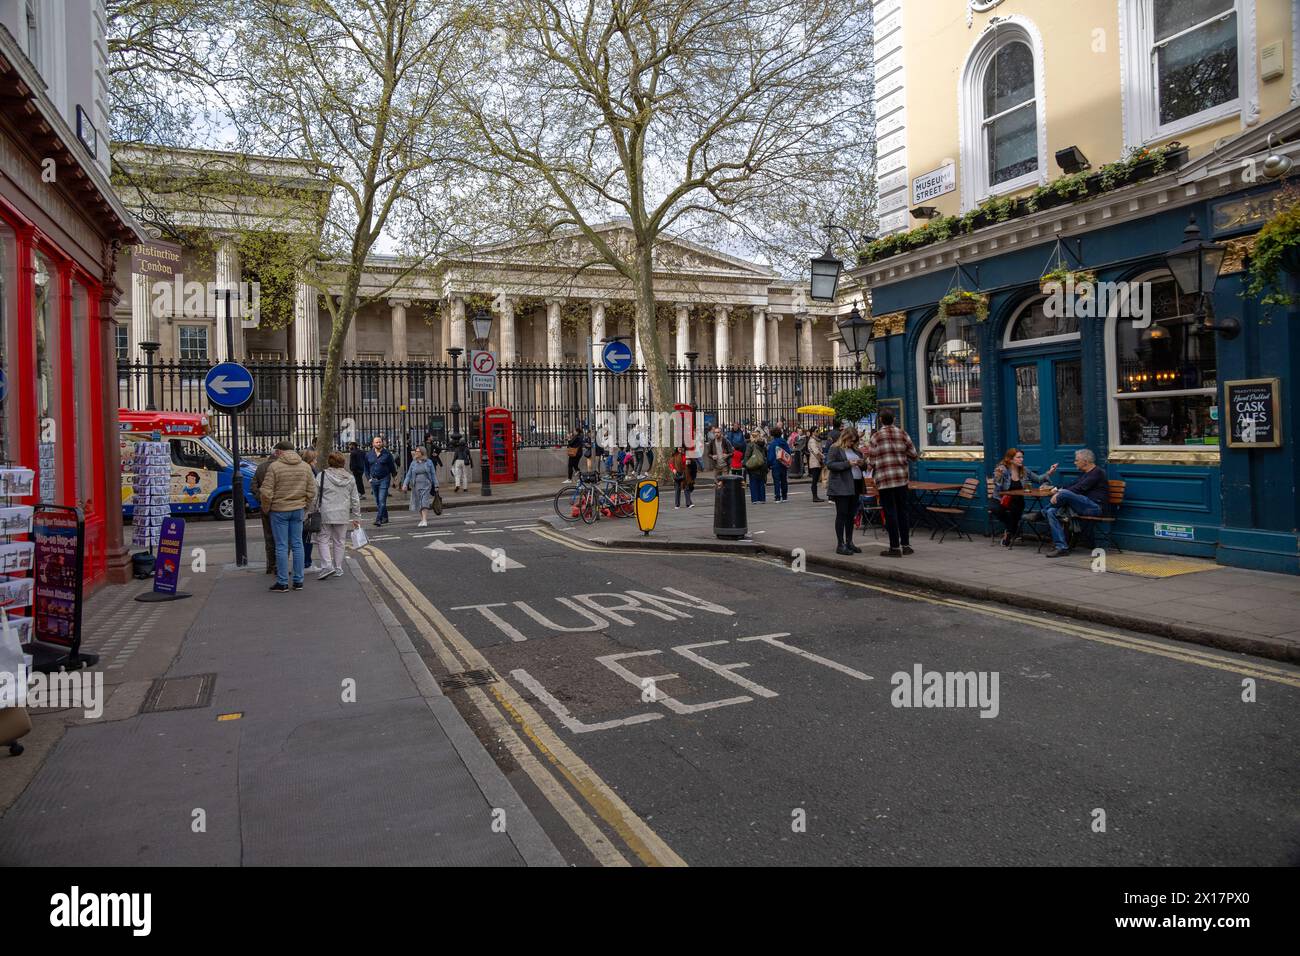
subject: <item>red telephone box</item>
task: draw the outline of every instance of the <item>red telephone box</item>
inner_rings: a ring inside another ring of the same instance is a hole
[[[689,450],[694,449],[695,439],[695,412],[691,405],[684,403],[674,403],[674,439]]]
[[[482,417],[480,444],[482,460],[490,470],[490,480],[494,483],[509,483],[517,481],[516,438],[512,417],[508,409],[493,407],[485,410]]]

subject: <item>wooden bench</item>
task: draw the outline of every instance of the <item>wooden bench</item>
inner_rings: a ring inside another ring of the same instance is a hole
[[[1093,546],[1096,546],[1096,532],[1102,529],[1105,533],[1106,546],[1120,553],[1124,553],[1113,541],[1113,526],[1118,512],[1123,503],[1126,483],[1121,480],[1108,480],[1108,508],[1100,515],[1093,516],[1077,515],[1072,516],[1079,522],[1080,533],[1085,526],[1090,530]]]

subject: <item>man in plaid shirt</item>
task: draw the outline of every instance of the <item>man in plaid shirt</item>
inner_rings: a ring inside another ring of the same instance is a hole
[[[880,552],[883,557],[899,557],[913,553],[909,540],[907,500],[909,476],[909,463],[919,457],[910,436],[902,429],[895,426],[893,412],[886,410],[879,413],[880,428],[871,436],[867,454],[886,521],[890,540],[890,550]]]

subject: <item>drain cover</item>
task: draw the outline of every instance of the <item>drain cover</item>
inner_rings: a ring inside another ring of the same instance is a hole
[[[444,690],[456,690],[493,683],[499,680],[498,676],[488,668],[461,672],[439,679],[439,686]]]
[[[210,704],[215,683],[216,674],[203,674],[192,676],[158,679],[153,682],[140,709],[140,713],[156,712],[203,708]]]

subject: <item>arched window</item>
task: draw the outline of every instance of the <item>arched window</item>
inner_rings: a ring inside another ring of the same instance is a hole
[[[1110,315],[1107,352],[1111,400],[1111,446],[1133,448],[1200,446],[1218,448],[1219,420],[1217,405],[1217,335],[1196,319],[1193,298],[1181,295],[1169,272],[1160,272],[1138,280],[1148,285],[1151,325],[1141,327],[1144,320]]]
[[[970,317],[950,317],[945,323],[936,319],[921,338],[918,353],[919,402],[922,422],[920,432],[923,448],[938,449],[954,448],[977,449],[982,447],[982,382],[977,323]]]
[[[1005,348],[1015,348],[1070,341],[1079,339],[1079,319],[1074,316],[1061,315],[1049,316],[1045,310],[1046,296],[1041,296],[1022,304],[1007,327],[1003,344]],[[1061,313],[1070,310],[1054,310]]]
[[[1046,139],[1042,89],[1042,44],[1035,28],[1020,17],[1011,17],[989,28],[977,43],[967,60],[962,79],[961,106],[964,207],[971,208],[992,194],[1010,192],[1041,183],[1046,166]]]

